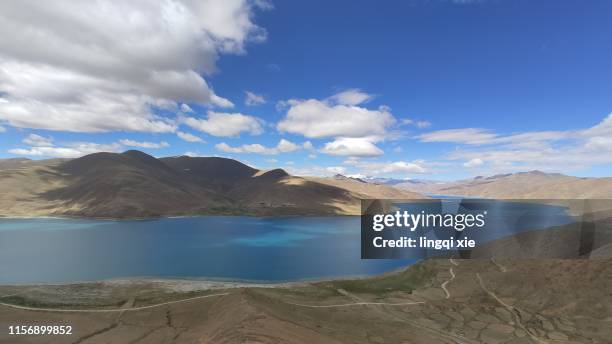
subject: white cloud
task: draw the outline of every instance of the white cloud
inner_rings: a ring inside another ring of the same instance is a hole
[[[593,151],[604,150],[611,150],[612,148],[612,136],[607,137],[597,136],[588,139],[585,144],[585,149]]]
[[[476,133],[476,138],[472,140],[454,138],[454,142],[466,143],[468,147],[455,150],[448,155],[448,160],[486,161],[492,172],[497,173],[536,169],[551,171],[561,171],[570,172],[589,168],[593,166],[612,163],[612,115],[608,115],[605,119],[590,128],[564,131],[551,131],[529,132],[507,135],[500,135],[487,131],[482,131],[486,134],[480,136]],[[473,145],[478,145],[476,149],[472,148]],[[489,145],[483,149],[481,145]]]
[[[423,134],[417,137],[423,142],[445,142],[469,144],[485,144],[494,142],[498,136],[495,134],[487,130],[478,128],[466,128],[462,129],[450,129],[435,131]]]
[[[431,126],[431,122],[423,120],[414,121],[413,119],[407,118],[400,120],[400,125],[405,125],[405,126],[409,125],[413,125],[421,129]]]
[[[201,138],[197,136],[186,132],[178,131],[177,134],[178,137],[183,140],[189,142],[204,142]]]
[[[427,121],[417,121],[416,124],[417,127],[420,128],[426,128],[430,126],[431,126],[431,122]]]
[[[119,143],[125,146],[134,147],[153,149],[157,149],[162,148],[169,147],[169,143],[164,141],[158,143],[143,141],[145,142],[140,142],[129,139],[121,139],[123,140],[119,140]]]
[[[188,105],[183,103],[184,104],[181,104],[180,108],[183,113],[192,113],[194,112],[192,108]]]
[[[346,172],[346,168],[341,166],[332,166],[330,167],[326,167],[326,170],[332,173],[337,174],[343,174]]]
[[[199,157],[203,156],[199,153],[191,151],[188,151],[182,154],[185,156],[192,157]]]
[[[257,94],[249,91],[245,91],[245,104],[248,106],[252,106],[261,105],[266,103],[266,101],[263,95]]]
[[[326,143],[321,152],[332,155],[341,156],[366,157],[379,156],[385,153],[373,143],[373,139],[369,138],[337,138],[336,140]]]
[[[285,139],[281,139],[277,145],[276,149],[281,153],[290,152],[298,150],[302,148],[302,147],[292,142]]]
[[[187,117],[183,119],[183,122],[194,129],[201,131],[210,135],[223,137],[236,136],[242,133],[249,133],[253,135],[261,134],[263,131],[262,123],[263,121],[255,117],[238,113],[221,113],[212,111],[208,111],[208,119],[199,119],[191,117]]]
[[[54,144],[53,139],[34,134],[31,134],[22,141],[31,146],[27,148],[19,148],[9,149],[8,152],[12,154],[24,156],[48,157],[57,158],[75,158],[94,153],[101,152],[119,152],[124,149],[124,146],[133,147],[155,149],[169,147],[169,143],[164,141],[158,143],[152,142],[141,142],[129,139],[123,139],[111,144],[103,144],[87,142],[72,142],[64,144],[60,146]]]
[[[271,1],[265,0],[253,0],[253,4],[257,7],[263,10],[270,10],[274,9],[274,7]]]
[[[422,142],[443,142],[476,145],[505,144],[522,145],[548,141],[560,140],[569,138],[575,134],[570,131],[549,131],[529,132],[507,135],[500,135],[489,130],[478,128],[463,128],[459,129],[448,129],[435,131],[416,136]]]
[[[29,134],[22,142],[31,146],[40,147],[46,147],[53,146],[53,138],[49,137],[45,137],[35,134]]]
[[[483,165],[484,163],[482,159],[478,158],[473,158],[475,159],[472,159],[463,164],[464,167],[471,168]]]
[[[382,106],[377,109],[370,109],[354,105],[348,105],[344,103],[354,103],[359,101],[355,95],[349,96],[339,94],[324,100],[311,99],[305,100],[299,100],[293,99],[279,104],[281,109],[288,106],[287,115],[277,124],[277,129],[283,132],[299,134],[309,138],[338,137],[361,137],[375,135],[384,135],[389,127],[395,123],[395,119],[387,107]],[[338,97],[343,103],[339,103]]]
[[[421,161],[415,161],[409,162],[403,161],[381,162],[365,162],[353,160],[349,164],[359,169],[362,175],[379,176],[389,176],[413,174],[420,174],[427,173],[427,170],[424,166],[425,162]]]
[[[302,145],[304,149],[310,150],[314,150],[314,148],[313,144],[309,141],[305,141]]]
[[[369,94],[365,93],[358,89],[350,89],[345,91],[338,93],[328,98],[328,100],[332,102],[337,104],[353,106],[361,104],[370,101],[373,97]]]
[[[0,126],[0,133],[2,133],[6,132],[6,128],[5,128],[2,126]]]
[[[72,143],[64,147],[50,146],[31,147],[26,149],[20,148],[7,150],[9,153],[22,156],[31,156],[53,158],[77,158],[89,154],[100,152],[118,152],[122,146],[116,143],[110,144],[102,144],[83,142],[79,142],[77,143]]]
[[[267,147],[260,144],[247,144],[235,147],[233,147],[223,142],[214,146],[216,149],[228,153],[251,153],[258,154],[273,155],[281,153],[286,153],[296,151],[302,149],[304,145],[299,145],[285,139],[281,139],[278,144],[274,147]]]
[[[596,125],[580,132],[578,135],[586,137],[605,136],[612,137],[612,113],[610,113],[606,118]]]
[[[81,132],[100,132],[120,130],[154,132],[172,132],[176,130],[175,119],[157,115],[154,108],[177,110],[182,101],[230,108],[232,103],[216,94],[203,77],[216,71],[216,62],[220,54],[243,54],[247,42],[258,42],[266,39],[265,31],[252,23],[253,7],[265,8],[246,0],[216,1],[165,0],[152,2],[146,1],[86,1],[78,2],[63,0],[48,2],[26,0],[17,2],[0,2],[0,90],[4,91],[0,105],[0,118],[12,126],[19,127]]]

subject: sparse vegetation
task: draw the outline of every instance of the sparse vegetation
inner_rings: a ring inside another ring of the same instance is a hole
[[[383,276],[365,279],[347,280],[341,280],[324,283],[323,286],[338,289],[343,289],[352,293],[356,293],[373,294],[379,296],[392,292],[404,292],[409,293],[418,288],[422,288],[431,285],[432,281],[435,276],[435,271],[427,264],[422,263],[413,265],[400,272],[388,274]]]

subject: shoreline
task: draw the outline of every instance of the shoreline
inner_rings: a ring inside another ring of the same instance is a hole
[[[381,273],[370,275],[360,275],[336,276],[338,277],[304,279],[291,281],[267,281],[236,279],[226,279],[210,277],[195,278],[149,277],[126,277],[103,279],[99,280],[81,281],[52,282],[12,283],[0,283],[0,287],[25,287],[48,286],[95,285],[119,285],[142,284],[177,285],[202,285],[213,286],[209,289],[254,287],[275,288],[291,287],[315,283],[349,280],[361,280],[386,276],[401,272],[427,259],[421,259],[406,265]],[[436,257],[430,257],[429,259],[439,259]]]
[[[207,217],[244,217],[265,219],[266,218],[284,218],[305,217],[314,218],[318,217],[325,218],[348,217],[360,217],[360,214],[307,214],[285,215],[256,215],[242,214],[238,215],[234,214],[203,214],[199,215],[175,215],[151,217],[120,218],[110,217],[97,217],[75,216],[11,216],[0,215],[0,220],[41,220],[45,219],[62,220],[87,220],[110,221],[144,221],[170,219],[194,218]]]

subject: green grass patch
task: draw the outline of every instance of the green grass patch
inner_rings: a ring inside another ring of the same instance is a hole
[[[34,299],[16,295],[2,298],[2,302],[8,304],[19,306],[38,308],[61,309],[85,309],[93,307],[98,308],[103,308],[110,307],[115,308],[121,306],[125,301],[110,303],[83,304],[79,303],[79,304],[66,303],[52,302]]]
[[[378,277],[364,279],[346,280],[342,280],[324,283],[327,286],[337,289],[343,289],[349,292],[353,293],[372,294],[380,296],[393,292],[404,292],[411,293],[413,290],[427,286],[431,284],[435,276],[435,271],[425,264],[416,264],[401,272]]]

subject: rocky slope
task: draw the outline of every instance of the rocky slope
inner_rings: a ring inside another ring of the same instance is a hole
[[[353,183],[336,184],[314,179],[291,176],[281,169],[261,171],[231,159],[212,157],[195,158],[183,156],[157,159],[139,151],[129,151],[122,153],[97,153],[66,161],[55,160],[41,161],[20,160],[0,161],[0,188],[4,191],[0,197],[0,216],[68,216],[114,218],[141,218],[163,216],[207,214],[278,215],[355,215],[360,213],[360,200],[364,198],[375,198],[389,195],[389,186],[370,186],[364,189]],[[396,191],[397,195],[409,198],[420,198],[418,194]]]
[[[612,195],[612,178],[582,178],[553,173],[546,173],[539,171],[530,171],[511,174],[505,174],[486,177],[477,177],[473,179],[443,183],[431,183],[424,185],[420,184],[416,187],[407,183],[398,184],[397,187],[402,189],[436,194],[470,196],[501,199],[609,199]]]

